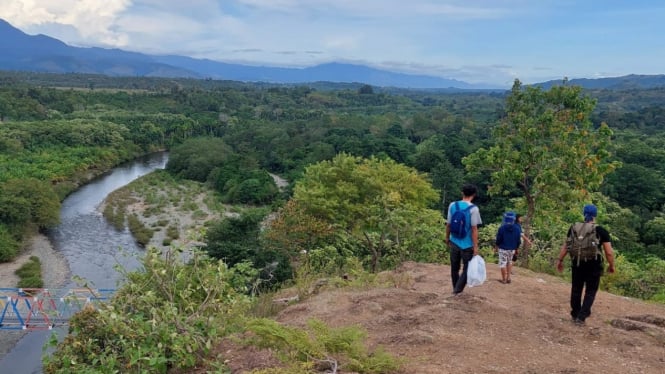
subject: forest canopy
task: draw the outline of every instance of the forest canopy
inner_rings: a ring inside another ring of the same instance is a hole
[[[593,202],[599,206],[601,223],[609,228],[618,253],[638,269],[665,261],[665,244],[662,239],[665,196],[663,157],[665,88],[638,90],[583,90],[565,82],[546,90],[517,83],[510,92],[450,92],[391,90],[361,85],[286,86],[206,80],[173,80],[153,78],[104,79],[90,86],[83,75],[24,75],[6,72],[0,82],[0,236],[4,237],[0,259],[12,259],[30,230],[56,225],[59,201],[88,177],[142,154],[167,149],[172,153],[167,169],[176,176],[205,183],[227,203],[265,207],[280,214],[269,232],[246,228],[257,239],[248,253],[255,257],[264,250],[296,261],[294,249],[334,251],[343,257],[351,255],[374,272],[408,259],[437,262],[441,258],[440,232],[444,207],[459,197],[461,185],[467,181],[480,187],[476,202],[489,229],[507,209],[524,213],[535,244],[529,257],[534,268],[543,271],[567,224],[579,218],[582,203]],[[628,294],[641,287],[630,279],[612,286]],[[289,180],[289,188],[278,190],[273,175]],[[662,288],[647,292],[645,298],[664,298]],[[244,226],[230,225],[219,230],[236,230]],[[245,222],[261,224],[256,218],[244,217]],[[278,233],[278,226],[292,231]]]

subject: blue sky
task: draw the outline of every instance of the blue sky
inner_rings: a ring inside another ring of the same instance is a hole
[[[610,77],[631,74],[665,74],[665,1],[629,0],[283,0],[0,0],[0,17],[29,34],[45,34],[76,46],[111,47],[154,54],[176,54],[228,62],[275,66],[302,67],[333,61],[358,63],[393,71],[432,75],[475,83],[486,83],[509,87],[515,78],[531,83],[553,79]]]

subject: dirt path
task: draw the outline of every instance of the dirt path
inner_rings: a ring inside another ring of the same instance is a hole
[[[468,288],[459,297],[452,297],[448,266],[408,263],[388,277],[397,280],[393,287],[368,289],[363,291],[328,290],[287,308],[278,315],[277,320],[290,325],[303,326],[309,318],[318,318],[335,327],[357,325],[367,330],[370,346],[380,345],[406,362],[403,373],[433,374],[458,373],[491,373],[538,374],[545,373],[578,374],[617,373],[662,374],[665,370],[665,305],[656,305],[603,292],[598,294],[592,315],[583,327],[573,325],[568,314],[569,283],[559,278],[518,268],[511,284],[501,284],[498,280],[499,268],[494,264],[488,264],[488,282],[478,287]],[[275,361],[267,358],[261,362],[257,357],[270,357],[270,353],[238,349],[231,351],[218,352],[228,359],[234,373],[242,373]]]

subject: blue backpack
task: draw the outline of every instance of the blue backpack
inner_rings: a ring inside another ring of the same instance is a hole
[[[469,204],[466,208],[462,209],[459,208],[459,200],[454,205],[455,211],[452,215],[450,225],[450,233],[455,237],[461,239],[465,238],[467,236],[468,232],[467,226],[471,226],[467,223],[470,222],[470,209],[475,206],[473,204]]]

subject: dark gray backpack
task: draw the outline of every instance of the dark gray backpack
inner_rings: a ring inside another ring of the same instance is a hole
[[[572,225],[570,229],[570,234],[567,239],[567,250],[573,261],[577,261],[578,266],[581,261],[595,260],[601,253],[599,247],[600,243],[596,231],[596,224],[592,223],[583,223],[579,222]]]

